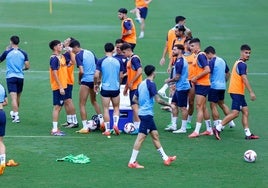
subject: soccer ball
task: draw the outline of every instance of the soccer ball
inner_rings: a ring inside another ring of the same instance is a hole
[[[90,131],[93,131],[97,129],[97,125],[94,120],[89,120],[88,122],[87,120],[87,125]]]
[[[124,132],[128,134],[130,134],[136,130],[134,124],[130,122],[128,124],[127,122],[124,126]]]
[[[255,151],[251,150],[247,150],[244,154],[244,159],[245,161],[250,163],[255,162],[255,161],[257,157],[257,155]]]

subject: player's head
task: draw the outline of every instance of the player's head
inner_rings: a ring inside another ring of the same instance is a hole
[[[175,33],[177,37],[179,37],[183,36],[186,29],[185,28],[183,25],[176,25],[175,29]]]
[[[122,20],[126,17],[127,13],[128,12],[126,8],[120,8],[118,11],[118,17],[121,21]]]
[[[57,40],[51,40],[53,41],[49,42],[49,45],[50,49],[54,51],[54,50],[61,51],[59,48],[61,47],[62,50],[62,45],[61,41]]]
[[[175,24],[184,25],[185,23],[186,18],[183,16],[176,16],[175,19]]]
[[[190,45],[190,49],[192,53],[198,53],[200,50],[200,39],[198,38],[195,38],[191,39],[189,43]]]
[[[152,73],[153,75],[155,71],[155,67],[152,65],[146,65],[144,69],[144,71],[147,77],[152,75]]]
[[[18,45],[20,41],[19,37],[17,36],[11,36],[10,39],[11,44],[16,45]]]
[[[189,44],[191,39],[190,38],[186,38],[184,42],[184,45],[185,51],[190,51],[190,44]]]
[[[106,52],[113,52],[114,50],[114,45],[111,43],[106,43],[104,46],[105,53]]]
[[[77,40],[73,40],[71,41],[69,46],[72,48],[72,52],[76,54],[77,53],[80,51],[80,42]]]
[[[250,58],[251,50],[250,46],[246,44],[242,44],[244,45],[241,45],[240,50],[241,50],[240,55],[240,59],[242,59],[242,60],[246,61]]]
[[[117,54],[122,54],[122,53],[121,49],[120,49],[124,42],[122,39],[117,39],[115,42],[115,49]]]
[[[132,57],[131,56],[133,53],[131,45],[128,43],[123,43],[123,44],[120,48],[124,56],[128,57]]]
[[[68,47],[70,45],[71,41],[76,40],[72,37],[67,37],[69,38],[65,39],[63,43],[64,47]]]
[[[172,55],[173,57],[177,57],[178,55],[182,55],[184,50],[184,46],[180,44],[176,44],[175,46],[174,44],[172,51]]]
[[[206,53],[206,57],[210,60],[211,59],[215,56],[216,52],[215,48],[211,46],[209,46],[205,48],[204,52]]]

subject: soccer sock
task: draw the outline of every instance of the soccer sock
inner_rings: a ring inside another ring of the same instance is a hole
[[[19,119],[19,112],[13,112],[14,118],[15,119]]]
[[[210,131],[211,133],[212,129],[211,127],[211,123],[210,119],[206,120],[205,121],[207,131]]]
[[[76,114],[75,114],[73,115],[72,116],[72,122],[75,124],[79,123],[78,122]]]
[[[191,123],[192,119],[192,115],[188,115],[187,120],[188,123]]]
[[[187,120],[182,120],[181,130],[182,128],[182,130],[186,130],[187,124]]]
[[[0,165],[5,165],[6,161],[6,154],[1,154],[0,157]]]
[[[67,115],[67,123],[72,123],[72,115]]]
[[[250,136],[251,134],[250,130],[251,129],[248,128],[244,129],[245,133],[246,136]]]
[[[83,129],[88,129],[87,122],[87,120],[82,120]]]
[[[172,100],[171,96],[169,99],[168,97],[168,101],[170,105],[172,101]]]
[[[100,121],[100,125],[101,124],[104,122],[103,115],[102,114],[98,114],[98,117]]]
[[[162,158],[163,160],[167,160],[168,158],[168,157],[164,151],[162,147],[161,147],[158,149],[157,150]]]
[[[218,125],[220,122],[220,120],[214,120],[213,123],[214,126]]]
[[[229,123],[229,125],[234,127],[235,125],[234,121],[232,119]]]
[[[132,153],[129,163],[134,163],[136,161],[139,151],[134,149],[133,148]]]
[[[177,127],[177,118],[179,117],[172,117],[172,125],[173,127]]]
[[[165,92],[168,87],[168,84],[165,83],[159,91],[164,92]]]
[[[216,128],[218,131],[222,131],[223,127],[221,123],[220,122],[217,126],[216,124]]]
[[[105,131],[110,131],[110,123],[108,122],[104,122],[105,126]]]
[[[118,126],[119,116],[115,115],[114,114],[113,119],[114,125]]]
[[[58,130],[58,122],[53,122],[53,126],[52,131],[55,132]]]
[[[140,123],[141,122],[135,122],[133,123],[135,128],[135,129],[139,129]]]
[[[194,132],[197,132],[199,134],[202,123],[196,122],[196,126]]]

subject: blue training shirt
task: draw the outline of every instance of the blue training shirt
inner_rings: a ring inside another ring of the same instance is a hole
[[[0,103],[3,103],[4,102],[6,97],[7,97],[6,92],[4,87],[0,84]]]
[[[221,90],[225,90],[226,88],[226,79],[225,74],[229,72],[229,68],[226,63],[222,58],[218,57],[214,57],[209,61],[209,65],[211,70],[210,74],[211,88],[214,89]]]
[[[178,74],[180,75],[180,79],[176,82],[176,89],[177,91],[186,90],[190,89],[190,84],[188,80],[188,63],[185,58],[181,57],[177,59],[176,60],[174,67],[173,76],[174,77]]]
[[[25,63],[25,61],[28,61],[28,57],[27,53],[20,49],[12,48],[10,49],[3,52],[3,53],[0,57],[0,62],[4,61],[6,58],[6,78],[16,77],[19,78],[24,78],[24,74],[23,70]]]
[[[120,89],[120,72],[123,72],[123,67],[122,63],[120,59],[114,57],[110,57],[106,56],[98,61],[96,69],[101,72],[102,78],[102,89],[105,90],[115,91]]]
[[[138,89],[135,95],[138,97],[139,107],[138,115],[144,116],[147,115],[154,115],[153,109],[154,101],[154,97],[157,93],[157,91],[156,84],[148,79],[145,79],[139,84]]]
[[[93,82],[94,80],[94,76],[96,68],[97,59],[93,52],[84,49],[77,53],[75,57],[77,65],[77,67],[82,66],[84,71],[84,73],[81,80],[83,82]]]

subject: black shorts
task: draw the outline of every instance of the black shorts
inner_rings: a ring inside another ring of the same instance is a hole
[[[100,93],[102,97],[107,97],[112,98],[116,97],[120,94],[120,90],[105,90],[101,89]]]

